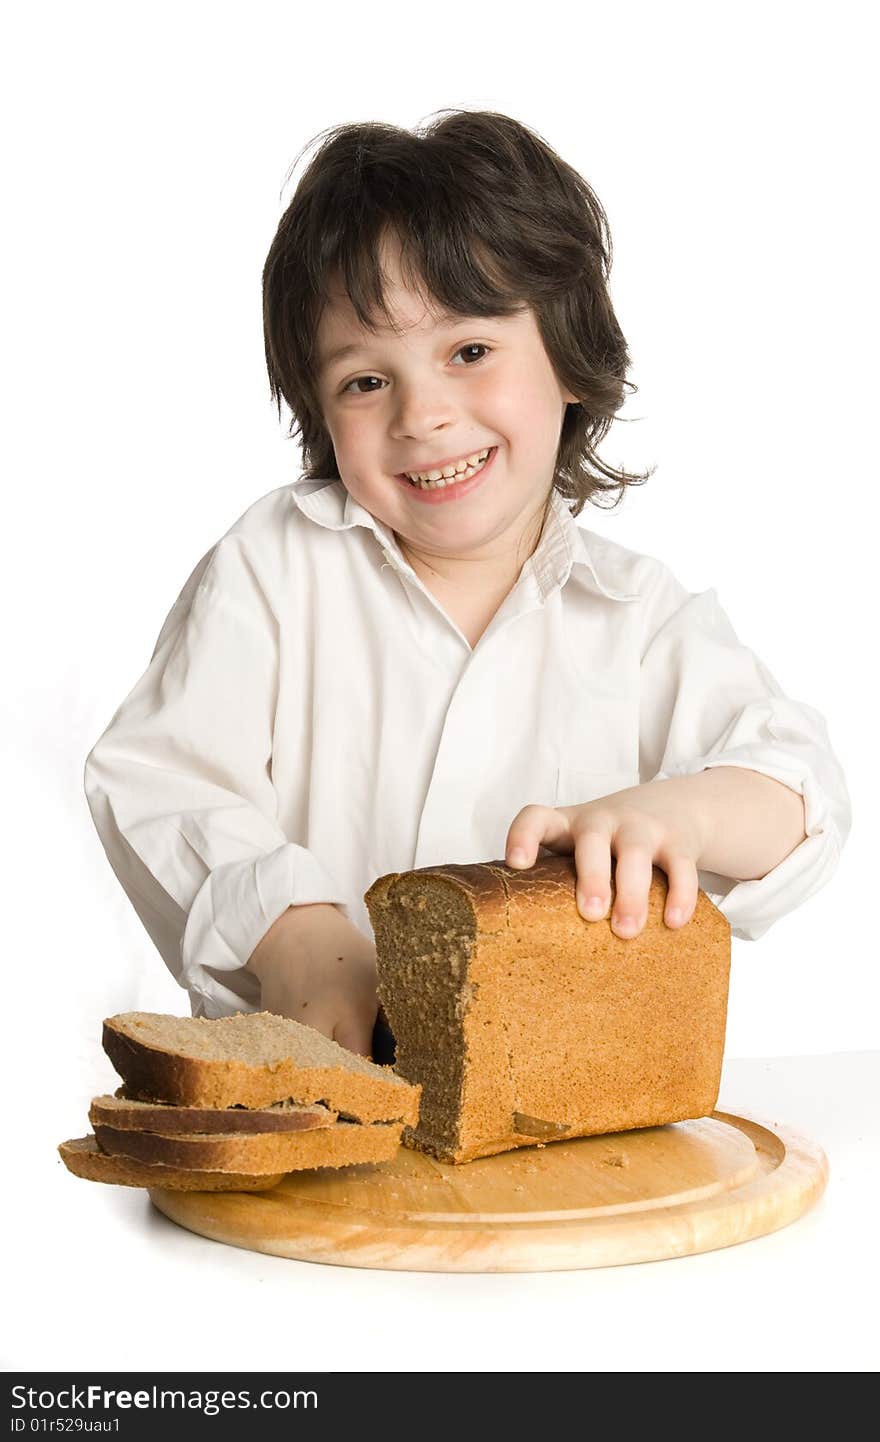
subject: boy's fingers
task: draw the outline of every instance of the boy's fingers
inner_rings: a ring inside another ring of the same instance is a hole
[[[653,860],[650,850],[643,845],[630,843],[617,846],[615,877],[615,899],[611,920],[612,930],[621,938],[630,939],[638,935],[643,928],[647,917],[647,901],[653,873]]]
[[[568,851],[572,850],[571,828],[565,809],[556,809],[540,805],[528,805],[517,814],[509,830],[504,858],[509,866],[519,868],[532,866],[537,858],[539,847],[543,845],[552,850]]]
[[[290,1008],[281,1013],[321,1033],[329,1038],[334,1039],[334,1024],[332,1013],[321,1010],[320,1004],[307,1002]]]
[[[575,840],[575,858],[577,877],[577,901],[578,909],[584,918],[591,921],[602,919],[607,913],[611,896],[611,852],[609,838],[594,830],[589,830],[578,835]]]
[[[698,898],[699,883],[696,865],[691,858],[680,856],[668,856],[663,858],[658,858],[658,863],[666,871],[668,879],[668,891],[664,914],[665,923],[668,927],[677,928],[686,924],[692,918]]]
[[[370,1059],[372,1044],[372,1029],[359,1024],[349,1023],[338,1023],[333,1031],[332,1039],[338,1043],[341,1047]]]
[[[332,1039],[348,1050],[371,1059],[373,1035],[378,1011],[378,1002],[374,999],[372,1005],[358,1010],[357,1014],[349,1014],[337,1019],[332,1032]]]

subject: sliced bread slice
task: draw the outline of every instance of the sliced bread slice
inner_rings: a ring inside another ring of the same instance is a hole
[[[101,1125],[94,1126],[97,1144],[110,1155],[189,1170],[231,1172],[255,1175],[325,1167],[333,1168],[392,1159],[399,1147],[403,1122],[366,1125],[337,1121],[330,1127],[291,1133],[191,1135],[164,1136],[153,1132],[129,1131]]]
[[[261,1191],[270,1189],[281,1181],[283,1173],[256,1175],[243,1175],[232,1172],[185,1170],[156,1164],[152,1165],[118,1156],[109,1155],[101,1151],[93,1135],[60,1143],[58,1151],[66,1167],[76,1176],[98,1182],[144,1188],[154,1187],[170,1190],[221,1191]]]
[[[198,1018],[134,1012],[109,1017],[103,1025],[103,1047],[129,1091],[139,1097],[184,1106],[261,1108],[291,1097],[304,1104],[321,1103],[360,1122],[397,1121],[416,1124],[421,1087],[404,1081],[391,1070],[343,1048],[313,1028],[267,1012],[240,1014],[217,1019]]]
[[[328,1127],[338,1119],[335,1112],[321,1105],[303,1106],[291,1101],[279,1102],[269,1107],[257,1108],[232,1107],[222,1108],[204,1108],[148,1102],[102,1094],[92,1100],[88,1117],[92,1125],[107,1125],[118,1129],[157,1132],[165,1135],[183,1133],[257,1133],[290,1132]]]

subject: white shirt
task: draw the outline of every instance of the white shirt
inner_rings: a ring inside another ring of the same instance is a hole
[[[498,860],[516,812],[529,803],[570,806],[640,783],[720,765],[740,765],[776,778],[804,796],[806,840],[762,879],[738,882],[701,872],[700,881],[739,937],[752,939],[819,889],[832,875],[850,825],[849,797],[822,718],[813,708],[787,698],[753,651],[740,644],[713,590],[689,593],[664,564],[581,528],[555,490],[538,547],[474,648],[405,560],[391,531],[351,498],[341,481],[297,481],[258,499],[200,562],[165,621],[150,664],[86,759],[85,785],[90,811],[111,865],[169,969],[189,994],[194,1014],[212,1017],[259,1007],[259,983],[242,968],[271,923],[291,904],[334,902],[369,938],[373,935],[363,895],[378,875],[432,865]]]

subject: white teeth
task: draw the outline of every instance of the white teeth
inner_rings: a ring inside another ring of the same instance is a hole
[[[456,482],[469,478],[480,469],[491,451],[491,447],[485,450],[463,458],[453,465],[423,473],[406,473],[411,483],[423,489],[441,488],[454,478]]]

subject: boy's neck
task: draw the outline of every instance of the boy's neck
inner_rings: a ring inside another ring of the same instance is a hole
[[[535,551],[542,535],[550,503],[550,498],[531,519],[518,536],[501,536],[482,553],[457,555],[439,554],[414,546],[397,533],[393,533],[402,554],[426,588],[439,597],[458,596],[465,603],[469,597],[477,600],[490,596],[506,595],[514,586],[526,561]]]

